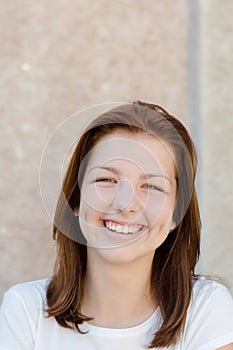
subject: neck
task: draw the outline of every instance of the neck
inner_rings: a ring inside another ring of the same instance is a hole
[[[99,326],[116,328],[129,327],[142,322],[152,314],[156,307],[156,303],[150,292],[151,267],[153,256],[151,255],[140,259],[140,260],[127,263],[119,263],[105,262],[94,248],[88,247],[88,252],[87,267],[85,279],[85,288],[82,312],[87,316],[95,317],[91,323]]]

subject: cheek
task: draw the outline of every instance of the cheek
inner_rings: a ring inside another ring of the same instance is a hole
[[[97,199],[98,200],[102,203],[104,203],[109,204],[113,202],[116,196],[116,190],[115,186],[103,187],[97,186],[97,184],[93,190]]]
[[[86,210],[92,210],[101,212],[103,210],[114,200],[115,194],[115,190],[112,188],[102,188],[94,184],[92,185],[85,186],[85,190],[81,191],[81,199]]]
[[[156,196],[150,197],[148,195],[148,198],[145,209],[145,214],[151,226],[156,225],[166,225],[168,221],[170,221],[173,211],[173,207],[174,207],[172,198],[162,193]]]
[[[95,246],[96,244],[96,227],[98,227],[99,213],[99,211],[94,210],[94,203],[92,203],[91,202],[92,206],[90,206],[90,202],[88,204],[87,201],[87,197],[85,201],[82,197],[81,200],[79,210],[79,222],[82,233],[84,236],[86,240],[88,246]]]
[[[147,200],[145,206],[145,213],[148,218],[150,221],[155,223],[160,217],[163,213],[166,205],[166,199],[164,194],[162,192],[161,194],[153,195],[147,197]]]

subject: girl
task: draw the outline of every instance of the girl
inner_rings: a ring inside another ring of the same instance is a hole
[[[223,285],[195,274],[195,267],[200,253],[200,219],[194,183],[196,170],[196,153],[188,132],[179,121],[157,105],[137,101],[113,109],[96,118],[83,133],[72,156],[63,184],[55,215],[53,230],[57,245],[57,258],[53,278],[16,285],[5,294],[0,315],[0,349],[50,350],[65,349],[105,350],[158,348],[193,350],[233,349],[233,301],[228,291]]]

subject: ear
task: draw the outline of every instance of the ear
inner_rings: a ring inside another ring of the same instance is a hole
[[[170,233],[172,231],[176,228],[176,223],[173,219],[172,221],[170,229]]]
[[[175,228],[176,227],[176,223],[172,218],[167,228],[167,234],[171,233]]]
[[[75,216],[79,216],[79,208],[77,206],[74,210],[74,214]]]

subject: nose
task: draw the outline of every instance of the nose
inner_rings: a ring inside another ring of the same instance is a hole
[[[136,190],[131,182],[125,179],[123,179],[117,184],[116,191],[116,195],[113,201],[113,206],[115,210],[117,210],[129,212],[135,212],[140,208],[140,204],[139,199],[137,196]]]

